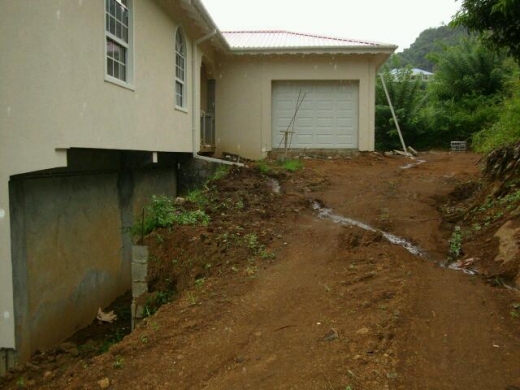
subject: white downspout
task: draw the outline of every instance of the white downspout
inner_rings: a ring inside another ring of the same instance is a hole
[[[200,132],[200,110],[195,107],[199,107],[198,102],[200,102],[200,87],[197,83],[197,79],[200,79],[200,69],[198,69],[198,45],[217,34],[217,30],[215,28],[214,30],[202,37],[194,41],[192,47],[192,97],[192,149],[194,158],[206,161],[230,165],[245,166],[242,163],[232,162],[215,158],[203,156],[199,155],[197,149],[198,141],[197,132]]]

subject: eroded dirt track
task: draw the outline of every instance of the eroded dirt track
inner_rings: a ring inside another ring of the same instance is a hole
[[[203,284],[185,290],[175,302],[164,306],[138,329],[105,354],[92,359],[82,360],[51,374],[38,373],[34,388],[98,389],[108,383],[110,389],[326,389],[330,390],[423,389],[520,389],[520,321],[509,314],[511,302],[520,300],[519,293],[489,286],[478,278],[441,268],[435,263],[446,259],[449,233],[443,229],[438,202],[459,184],[478,176],[477,155],[468,154],[429,153],[421,157],[426,163],[407,169],[400,168],[409,160],[371,155],[350,160],[306,160],[304,173],[282,179],[283,194],[273,200],[281,203],[286,213],[277,223],[281,235],[271,244],[277,258],[255,265],[255,272],[246,272],[247,263],[233,265],[233,271],[208,276]],[[425,251],[427,259],[414,256],[401,247],[387,242],[380,234],[318,218],[310,207],[304,207],[303,199],[316,199],[339,214],[367,223],[374,227],[405,238]]]

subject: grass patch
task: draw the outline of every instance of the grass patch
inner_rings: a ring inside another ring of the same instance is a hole
[[[282,163],[282,168],[290,172],[295,172],[302,169],[303,168],[303,164],[300,160],[292,159],[291,160],[287,160]]]

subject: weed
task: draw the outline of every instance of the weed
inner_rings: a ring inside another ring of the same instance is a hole
[[[164,239],[162,235],[158,233],[155,233],[155,237],[156,241],[158,244],[162,244],[164,241]]]
[[[291,172],[295,172],[303,168],[303,163],[299,160],[285,160],[282,165],[283,169],[284,169]]]
[[[276,257],[274,253],[271,253],[269,252],[265,249],[264,249],[260,251],[260,256],[263,260],[274,259]]]
[[[174,295],[174,291],[169,290],[167,291],[158,291],[153,294],[147,298],[144,308],[144,317],[148,317],[152,315],[163,305],[167,303],[171,302]]]
[[[231,270],[235,273],[237,273],[239,270],[234,264],[231,268]]]
[[[205,282],[205,278],[203,277],[201,278],[199,278],[195,280],[195,286],[199,287],[203,286]]]
[[[124,338],[125,334],[121,329],[116,329],[116,330],[111,333],[112,334],[107,335],[98,350],[98,353],[104,353],[108,351],[112,345],[114,345],[118,343]]]
[[[144,344],[147,344],[148,342],[148,338],[146,336],[142,336],[141,338],[141,342]]]
[[[137,221],[131,229],[131,233],[135,236],[142,234],[147,234],[158,228],[169,228],[175,225],[198,225],[207,226],[210,220],[209,216],[202,210],[185,210],[182,205],[176,204],[173,199],[163,195],[152,195],[149,203],[145,210],[144,217],[144,221],[141,219]],[[201,203],[201,196],[192,194],[192,198]],[[156,238],[159,243],[163,240],[161,236],[157,235]]]
[[[228,174],[230,170],[230,166],[228,165],[219,165],[216,170],[214,174],[208,181],[209,182],[218,180],[223,178]]]
[[[118,356],[113,364],[113,368],[118,369],[124,368],[123,367],[124,360],[123,358]]]
[[[192,292],[187,292],[187,298],[190,305],[196,305],[197,303],[196,299]]]
[[[262,174],[267,174],[271,172],[272,171],[272,167],[269,165],[268,161],[264,159],[265,160],[261,160],[258,162],[258,166]]]
[[[235,204],[235,208],[240,210],[241,209],[245,208],[244,207],[244,202],[241,200],[237,201]]]
[[[25,388],[26,382],[24,377],[20,377],[17,381],[16,384],[18,388]]]
[[[245,270],[245,272],[247,276],[254,277],[258,270],[259,269],[255,266],[248,266]]]
[[[520,318],[520,303],[515,303],[512,305],[513,309],[510,313],[511,317],[516,318]]]
[[[265,245],[261,244],[259,240],[257,235],[253,233],[249,234],[244,235],[244,240],[245,240],[248,247],[254,255],[260,254],[265,251]]]
[[[449,255],[448,255],[450,260],[453,261],[457,260],[460,256],[462,252],[462,234],[460,226],[455,226],[454,230],[449,240]]]
[[[205,208],[209,203],[209,199],[206,192],[200,189],[196,189],[196,190],[191,191],[185,196],[186,200],[194,204],[200,208]]]

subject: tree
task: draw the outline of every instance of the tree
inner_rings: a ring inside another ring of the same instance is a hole
[[[382,73],[398,119],[400,128],[407,144],[418,148],[427,147],[429,142],[428,133],[426,125],[423,121],[423,117],[420,113],[427,103],[426,84],[421,78],[413,78],[412,73],[410,68],[404,68],[398,71],[390,72],[388,68]],[[401,147],[396,128],[386,96],[380,79],[378,77],[376,91],[376,149],[381,150],[400,149]]]
[[[508,53],[518,61],[520,61],[520,0],[463,0],[461,8],[451,23],[456,26],[464,26],[470,31],[480,34],[485,43],[496,49],[506,49]]]
[[[412,45],[401,52],[394,55],[400,67],[410,66],[413,68],[418,68],[433,72],[434,63],[428,57],[433,53],[440,53],[445,47],[455,45],[463,38],[469,37],[466,31],[463,27],[453,27],[444,25],[439,27],[427,29],[421,32]]]
[[[444,53],[437,55],[433,58],[436,63],[436,71],[434,80],[429,86],[431,101],[429,117],[438,138],[446,143],[450,140],[465,140],[495,122],[498,117],[501,101],[503,100],[506,81],[510,78],[512,70],[507,61],[504,54],[493,51],[482,45],[479,40],[473,38],[461,42],[459,45],[447,48]]]

